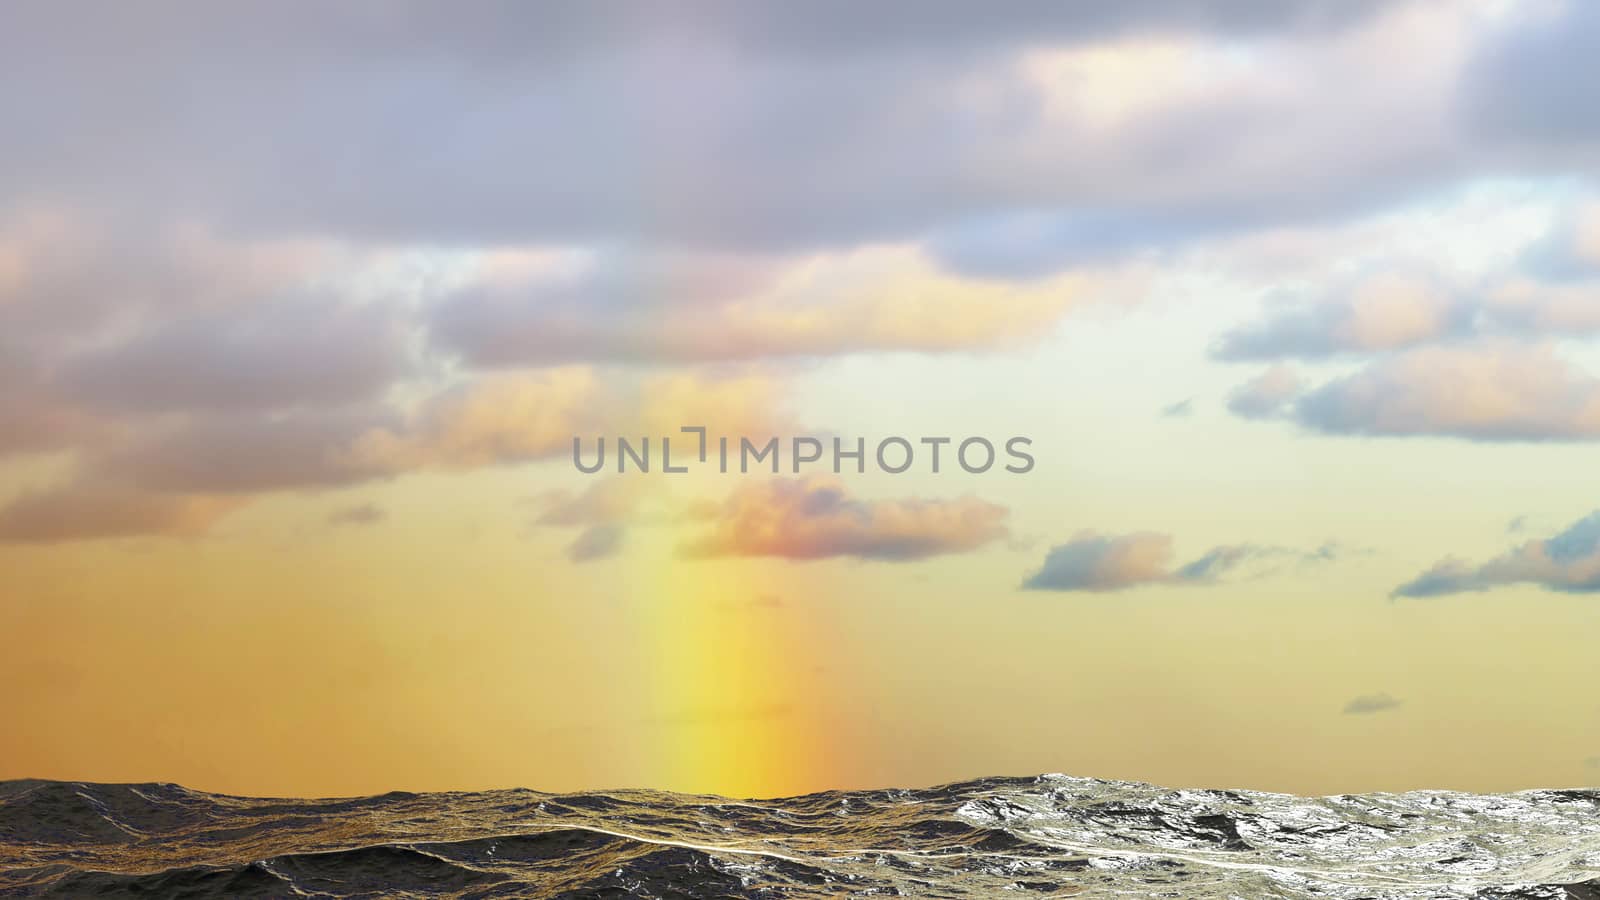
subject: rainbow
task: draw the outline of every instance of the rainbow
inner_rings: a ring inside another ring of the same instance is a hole
[[[759,560],[686,560],[667,552],[630,572],[628,579],[647,687],[645,700],[652,726],[635,753],[635,771],[645,773],[646,783],[661,789],[742,797],[786,796],[834,786],[838,779],[837,716],[828,677],[817,665],[818,648],[827,646],[825,623],[807,614],[802,597],[783,595],[811,577],[787,578],[784,569]]]

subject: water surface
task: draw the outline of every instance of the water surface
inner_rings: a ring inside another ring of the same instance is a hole
[[[1433,792],[1302,797],[1247,791],[1173,790],[1140,784],[1048,775],[1035,778],[991,778],[927,789],[829,792],[778,800],[749,801],[646,791],[549,794],[526,790],[381,796],[334,800],[253,799],[197,792],[169,784],[113,785],[36,781],[0,782],[0,895],[80,897],[753,898],[868,896],[962,897],[1395,898],[1600,898],[1600,791],[1550,790],[1497,795]]]

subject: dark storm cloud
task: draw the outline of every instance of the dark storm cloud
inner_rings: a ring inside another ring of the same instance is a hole
[[[1529,584],[1564,593],[1600,593],[1600,510],[1566,527],[1564,531],[1547,539],[1529,541],[1489,561],[1476,565],[1454,558],[1442,560],[1410,581],[1394,589],[1393,596],[1418,598],[1484,591],[1504,585]]]

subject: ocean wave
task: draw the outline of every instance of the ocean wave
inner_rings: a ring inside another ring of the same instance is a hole
[[[872,896],[980,897],[995,896],[1325,898],[1509,900],[1600,900],[1600,791],[1557,790],[1495,795],[1431,792],[1304,797],[1248,791],[1171,790],[1148,785],[1049,775],[1036,778],[991,778],[920,790],[829,792],[761,802],[645,791],[549,794],[525,790],[380,796],[333,800],[256,799],[204,793],[169,784],[113,785],[36,781],[0,782],[0,896],[118,897],[741,898]]]

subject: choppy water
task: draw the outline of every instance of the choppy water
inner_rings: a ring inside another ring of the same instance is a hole
[[[1239,898],[1600,898],[1600,791],[1551,790],[1499,795],[1426,792],[1309,798],[1244,791],[1169,790],[1146,785],[1049,775],[1031,779],[993,778],[929,789],[822,793],[784,800],[750,801],[639,791],[559,795],[520,790],[475,793],[405,794],[342,800],[251,799],[203,793],[168,784],[108,785],[32,781],[0,782],[0,896],[745,898],[871,896],[969,897],[1012,896]]]

